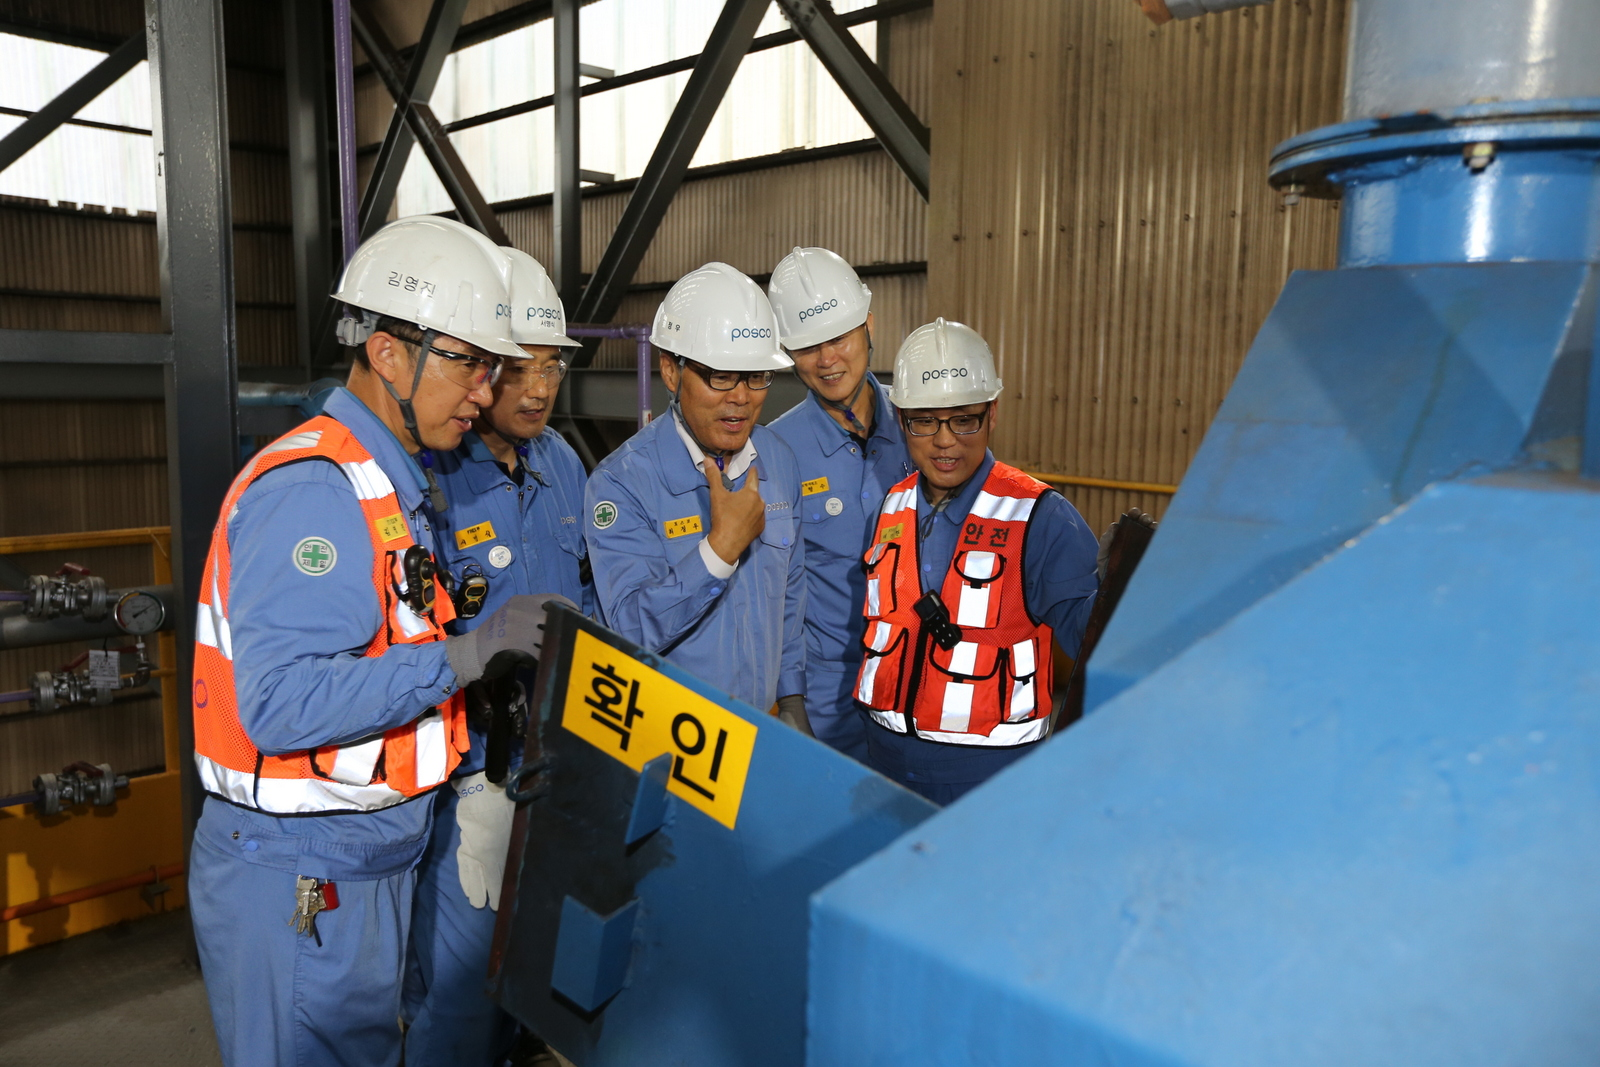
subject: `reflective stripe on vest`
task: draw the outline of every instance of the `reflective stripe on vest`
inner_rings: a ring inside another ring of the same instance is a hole
[[[1026,532],[1037,500],[1049,487],[1008,466],[996,462],[965,519],[939,594],[964,638],[947,652],[925,637],[913,606],[922,593],[919,575],[915,474],[891,489],[882,506],[874,543],[863,558],[868,577],[864,613],[868,621],[855,694],[877,724],[905,734],[909,708],[917,735],[930,741],[975,746],[1013,746],[1043,739],[1048,730],[1052,668],[1050,627],[1032,620],[1026,608],[1023,563]]]
[[[368,642],[364,655],[375,658],[394,645],[432,643],[446,637],[442,626],[454,617],[450,599],[436,579],[434,617],[419,616],[405,602],[404,552],[414,544],[391,480],[344,425],[320,415],[257,454],[231,485],[212,538],[198,608],[193,702],[196,761],[205,790],[236,804],[276,814],[317,814],[375,810],[395,805],[444,783],[468,747],[464,696],[460,691],[405,726],[351,742],[277,756],[265,756],[252,745],[239,719],[227,606],[231,561],[226,529],[244,492],[263,474],[288,463],[312,460],[335,462],[348,479],[366,519],[374,560],[372,579],[386,625]]]

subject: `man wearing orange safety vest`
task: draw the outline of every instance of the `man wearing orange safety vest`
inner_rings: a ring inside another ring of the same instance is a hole
[[[875,534],[866,555],[865,635],[855,697],[868,716],[868,765],[941,805],[951,802],[1036,746],[1048,735],[1052,687],[1052,643],[1076,653],[1097,587],[1095,539],[1074,507],[1050,487],[995,459],[989,449],[1001,386],[988,345],[968,326],[940,319],[911,333],[898,352],[889,399],[898,410],[908,452],[918,472],[892,487],[881,506]]]
[[[433,561],[434,535],[422,505],[448,506],[429,468],[432,451],[454,449],[490,394],[502,357],[522,355],[510,339],[506,258],[478,234],[449,220],[421,216],[391,223],[355,252],[335,297],[363,316],[341,323],[341,341],[358,346],[349,381],[316,417],[257,454],[233,483],[214,532],[199,603],[193,704],[197,766],[206,794],[188,868],[191,913],[221,1053],[226,1064],[395,1064],[401,1055],[400,1005],[415,866],[428,840],[434,797],[468,747],[461,686],[539,645],[543,596],[516,596],[474,632],[448,638],[443,627],[455,617],[449,587]]]

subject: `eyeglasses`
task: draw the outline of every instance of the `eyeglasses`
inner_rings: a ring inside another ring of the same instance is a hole
[[[759,391],[769,389],[776,373],[770,370],[741,372],[713,370],[693,361],[680,360],[680,364],[689,367],[713,389],[719,391],[732,391],[742,382],[747,384],[750,389]]]
[[[907,416],[902,418],[906,430],[911,436],[928,437],[936,435],[942,426],[948,426],[952,433],[958,435],[970,435],[978,432],[982,427],[988,411],[976,414],[961,414],[942,419],[931,416]]]
[[[438,356],[444,361],[443,367],[445,374],[455,383],[469,389],[476,389],[486,385],[491,386],[498,381],[504,366],[504,360],[499,356],[484,354],[473,354],[452,352],[430,345],[426,350]]]
[[[507,363],[502,371],[501,380],[509,384],[526,384],[541,379],[548,385],[555,385],[565,379],[570,366],[564,361],[558,359],[541,367],[534,367],[530,361],[518,360]]]

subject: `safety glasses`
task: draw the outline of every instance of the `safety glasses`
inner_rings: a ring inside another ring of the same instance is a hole
[[[505,362],[501,357],[488,354],[472,354],[451,352],[429,344],[427,351],[439,357],[443,361],[442,368],[447,378],[468,390],[494,385],[500,378]]]
[[[518,360],[507,361],[503,366],[499,380],[510,387],[525,387],[541,380],[547,385],[552,387],[560,383],[567,375],[569,367],[565,361],[558,359],[539,367],[533,366],[532,361]]]
[[[775,372],[770,370],[741,372],[714,370],[696,362],[688,360],[680,360],[680,365],[685,366],[692,370],[713,389],[719,391],[732,391],[742,382],[747,384],[750,389],[760,391],[769,388],[774,378]]]
[[[942,426],[948,426],[953,434],[965,436],[977,433],[982,427],[987,414],[986,412],[975,414],[962,414],[943,419],[931,416],[903,416],[903,424],[908,434],[919,437],[930,437],[936,435]]]

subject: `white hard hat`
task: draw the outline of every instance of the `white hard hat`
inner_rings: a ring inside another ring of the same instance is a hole
[[[508,292],[509,264],[501,249],[475,230],[457,222],[435,216],[411,216],[387,224],[358,248],[345,270],[333,299],[375,314],[395,318],[460,339],[492,353],[516,358],[526,355],[511,339],[511,307]]]
[[[870,309],[871,291],[862,282],[852,267],[841,257],[828,249],[795,247],[772,272],[768,292],[778,325],[782,346],[791,351],[810,347],[843,335],[865,323]]]
[[[553,283],[540,263],[530,255],[517,248],[502,248],[510,264],[510,291],[512,311],[511,334],[513,341],[520,345],[577,346],[582,343],[565,335],[566,323],[563,305]]]
[[[772,307],[756,282],[726,263],[711,262],[683,276],[672,286],[656,313],[650,340],[655,346],[719,371],[780,370],[794,365],[779,345]]]
[[[889,399],[899,409],[930,409],[956,407],[995,400],[1002,392],[1003,382],[997,377],[993,356],[987,344],[976,331],[963,324],[940,318],[913,331],[905,340],[897,353]]]

